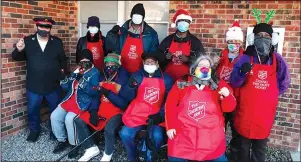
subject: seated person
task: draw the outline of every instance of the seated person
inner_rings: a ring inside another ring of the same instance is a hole
[[[55,136],[59,143],[54,149],[53,153],[60,153],[69,145],[68,142],[75,147],[74,126],[74,118],[78,115],[88,110],[90,104],[93,99],[98,96],[99,92],[96,90],[100,80],[100,72],[94,67],[93,62],[93,57],[91,52],[87,48],[81,52],[80,57],[79,67],[71,74],[71,77],[67,77],[60,83],[62,87],[67,93],[65,97],[55,110],[51,113],[51,122],[52,130]],[[67,157],[72,158],[76,155],[76,152],[71,152]],[[67,142],[67,137],[69,138]]]
[[[128,82],[120,91],[120,95],[127,99],[130,103],[122,118],[122,120],[125,125],[120,132],[120,136],[123,143],[125,147],[128,157],[128,161],[137,161],[136,147],[134,143],[135,136],[140,130],[144,129],[147,123],[152,123],[151,130],[148,134],[149,137],[153,137],[153,140],[157,149],[159,149],[163,144],[164,128],[158,125],[164,121],[164,108],[165,98],[169,91],[172,86],[173,82],[172,78],[167,74],[162,72],[159,67],[159,62],[163,60],[165,56],[157,54],[159,52],[151,52],[149,53],[143,53],[142,57],[143,61],[143,69],[141,69],[137,72],[133,73]],[[149,155],[147,161],[155,161],[155,159],[152,159]]]
[[[92,127],[95,130],[100,130],[104,129],[105,149],[101,161],[110,161],[114,150],[114,145],[116,142],[116,133],[118,129],[122,123],[122,114],[127,106],[128,102],[124,99],[118,95],[120,88],[128,82],[129,75],[121,66],[120,60],[120,56],[116,54],[110,53],[104,59],[105,66],[104,67],[104,79],[99,85],[98,90],[101,92],[99,97],[92,101],[90,107],[90,111],[84,113],[75,119],[75,125],[77,132],[78,140],[79,144],[81,142],[91,135],[89,130],[88,125]],[[100,150],[93,140],[93,138],[88,138],[82,145],[85,150],[85,154],[77,161],[88,161],[99,154]],[[103,121],[100,121],[102,117]]]

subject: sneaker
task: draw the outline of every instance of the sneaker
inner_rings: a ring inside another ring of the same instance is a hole
[[[26,141],[31,142],[36,142],[40,134],[40,132],[38,131],[30,131],[30,133],[27,138]]]
[[[104,151],[103,154],[103,156],[100,161],[103,162],[107,162],[111,161],[111,160],[113,153],[111,155],[107,155]]]
[[[79,147],[75,148],[75,149],[73,148],[77,146],[73,146],[72,149],[74,149],[74,150],[69,153],[68,156],[69,159],[73,159],[77,157],[78,155]]]
[[[61,152],[65,150],[69,145],[68,141],[64,141],[66,142],[59,142],[55,148],[54,147],[53,153],[56,154]]]
[[[100,152],[99,148],[97,147],[99,146],[95,146],[91,147],[87,149],[86,148],[84,155],[77,161],[80,162],[84,162],[88,161],[99,154]]]
[[[50,131],[49,138],[51,141],[55,141],[56,139],[56,138],[52,131]]]

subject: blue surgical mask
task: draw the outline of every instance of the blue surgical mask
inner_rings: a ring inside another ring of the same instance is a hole
[[[177,23],[177,28],[180,32],[184,32],[188,31],[189,27],[189,23],[185,21],[181,21]]]

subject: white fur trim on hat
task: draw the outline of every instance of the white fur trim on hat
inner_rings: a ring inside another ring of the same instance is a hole
[[[171,26],[173,28],[177,27],[176,26],[176,22],[181,19],[190,20],[191,23],[192,21],[192,17],[188,15],[184,14],[181,14],[177,16],[175,22],[172,23]]]
[[[229,28],[226,34],[226,41],[231,40],[241,40],[239,41],[243,42],[243,33],[240,27],[233,27]]]
[[[171,25],[171,28],[175,28],[176,26],[175,22],[174,24],[173,22]]]
[[[278,33],[272,33],[272,45],[277,45],[279,41],[279,37]]]

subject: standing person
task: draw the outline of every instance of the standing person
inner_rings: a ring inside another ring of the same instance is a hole
[[[189,32],[189,27],[192,22],[192,18],[187,11],[181,9],[176,12],[173,18],[172,28],[177,27],[177,31],[174,33],[166,37],[161,43],[158,49],[161,52],[166,56],[166,61],[162,64],[162,68],[166,70],[164,71],[169,74],[174,80],[176,80],[189,73],[189,64],[192,58],[191,56],[195,56],[200,52],[204,52],[204,48],[200,40],[195,36]]]
[[[165,116],[168,139],[168,158],[170,162],[187,162],[188,160],[205,161],[227,161],[225,154],[226,148],[226,140],[224,128],[224,123],[223,112],[229,112],[233,111],[236,105],[236,100],[232,93],[231,87],[224,81],[219,79],[211,74],[213,66],[214,67],[212,59],[207,55],[200,55],[192,64],[190,68],[190,75],[184,77],[176,82],[173,86],[166,100],[166,109]]]
[[[77,44],[76,53],[76,63],[78,64],[80,60],[79,61],[81,51],[85,49],[89,49],[92,52],[93,56],[93,63],[98,70],[101,71],[104,65],[104,63],[103,61],[106,54],[105,43],[105,38],[100,30],[100,25],[99,18],[96,16],[92,16],[88,18],[87,28],[88,30],[86,36],[80,38]]]
[[[119,46],[116,50],[117,53],[120,53],[122,66],[129,72],[132,73],[139,71],[143,65],[142,61],[141,56],[143,52],[149,52],[156,51],[159,44],[158,36],[156,31],[144,21],[145,15],[145,11],[142,3],[137,3],[133,8],[131,12],[131,19],[126,21],[121,28],[118,25],[114,26],[112,30],[108,32],[107,37],[108,43],[114,43]]]
[[[101,78],[100,72],[97,69],[93,64],[93,57],[91,51],[86,49],[81,51],[79,61],[80,59],[79,66],[72,74],[70,78],[67,77],[61,81],[61,86],[67,93],[65,97],[55,110],[51,113],[51,120],[52,130],[58,142],[53,151],[54,155],[55,154],[62,152],[69,144],[75,147],[75,140],[74,119],[79,115],[83,113],[88,110],[92,100],[99,96],[99,91],[97,91],[97,87]],[[77,156],[78,149],[76,149],[68,155],[69,158],[73,158]],[[68,136],[68,141],[66,140]]]
[[[219,78],[225,80],[229,85],[230,81],[230,76],[234,65],[239,59],[242,55],[244,51],[242,45],[244,38],[244,36],[240,26],[238,20],[235,20],[231,28],[227,31],[226,36],[227,48],[226,48],[221,52],[219,62],[216,73]],[[225,119],[225,126],[227,129],[227,124],[229,121],[231,130],[232,137],[230,142],[230,146],[231,154],[232,158],[236,159],[237,155],[238,148],[236,139],[237,133],[234,127],[234,112],[224,113]],[[237,98],[239,94],[239,88],[233,88],[232,86],[234,96]]]
[[[159,66],[159,62],[163,60],[161,55],[157,52],[152,52],[150,53],[144,53],[142,56],[143,60],[143,68],[131,76],[127,84],[120,90],[120,95],[127,99],[130,103],[130,104],[123,115],[122,120],[125,125],[120,132],[120,136],[127,153],[129,161],[137,161],[137,148],[134,142],[135,137],[138,131],[144,129],[148,122],[153,124],[150,128],[151,132],[148,132],[148,136],[151,137],[157,150],[163,145],[164,132],[164,128],[158,125],[164,121],[164,107],[165,99],[173,83],[172,78],[168,74],[161,72]],[[148,154],[147,161],[155,161],[154,156]]]
[[[234,119],[234,125],[239,135],[239,149],[238,154],[239,161],[249,161],[260,162],[265,161],[265,153],[270,132],[273,125],[278,102],[278,97],[288,89],[290,82],[290,75],[287,64],[283,57],[274,51],[274,47],[272,46],[278,44],[278,34],[273,32],[272,26],[268,23],[270,18],[266,18],[266,23],[262,23],[258,20],[258,24],[254,27],[253,32],[249,37],[249,44],[252,45],[248,47],[245,54],[235,63],[230,79],[230,83],[235,87],[240,88],[240,92],[237,110]],[[250,147],[252,150],[252,154],[250,157]],[[270,11],[269,15],[274,11]]]
[[[77,118],[75,120],[75,126],[77,131],[78,139],[78,143],[82,142],[85,139],[91,134],[88,128],[88,125],[92,127],[95,130],[100,130],[104,128],[105,148],[102,159],[99,161],[110,161],[112,157],[116,140],[116,132],[120,127],[122,123],[122,115],[128,104],[127,100],[120,96],[119,93],[121,87],[125,85],[128,81],[129,75],[121,66],[120,55],[109,53],[104,60],[105,65],[104,70],[104,80],[99,85],[98,90],[100,91],[101,99],[100,97],[93,100],[90,106],[91,110],[86,112]],[[85,154],[77,161],[88,161],[100,153],[99,149],[91,137],[81,145],[85,148]],[[101,122],[97,120],[104,117],[105,121]]]
[[[36,142],[40,134],[41,129],[40,124],[40,108],[43,97],[47,100],[49,107],[50,114],[56,107],[59,103],[61,99],[60,90],[60,83],[59,85],[60,75],[66,70],[66,58],[63,46],[63,43],[61,39],[50,34],[51,29],[55,22],[54,20],[42,17],[32,19],[36,24],[37,28],[37,32],[34,34],[20,39],[16,45],[16,49],[12,53],[12,58],[17,61],[26,61],[27,66],[26,87],[27,106],[28,112],[28,124],[30,132],[26,140],[30,142]],[[50,140],[55,138],[50,130]]]

